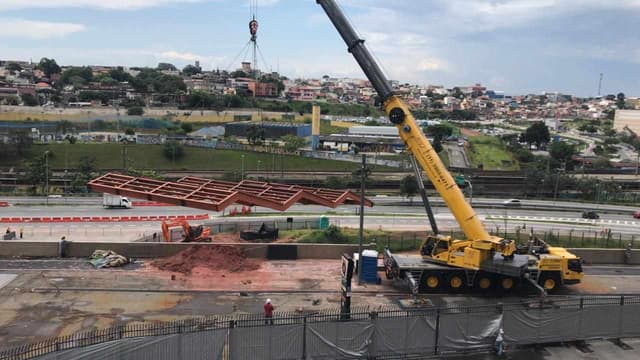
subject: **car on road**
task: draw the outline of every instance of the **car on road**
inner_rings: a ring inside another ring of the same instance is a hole
[[[509,207],[520,207],[521,205],[521,201],[518,199],[510,199],[503,201],[503,205]]]
[[[637,219],[640,219],[640,211],[635,212],[633,213],[633,217]]]
[[[599,215],[594,211],[584,211],[582,214],[582,218],[587,219],[599,219]]]

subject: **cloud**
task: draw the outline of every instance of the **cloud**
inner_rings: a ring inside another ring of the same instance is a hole
[[[0,0],[0,11],[27,9],[44,8],[92,8],[122,10],[131,10],[159,6],[172,4],[191,3],[196,3],[204,0]]]
[[[172,50],[158,52],[150,51],[140,51],[141,54],[148,55],[156,58],[159,62],[164,61],[175,61],[181,64],[193,63],[198,60],[204,68],[208,70],[214,68],[223,68],[229,60],[227,57],[223,56],[200,55],[187,52],[181,52]]]
[[[0,38],[13,38],[34,39],[38,40],[56,38],[61,38],[74,33],[80,32],[85,30],[85,26],[81,24],[49,22],[7,18],[0,18],[0,21],[3,25],[3,29],[0,33]]]

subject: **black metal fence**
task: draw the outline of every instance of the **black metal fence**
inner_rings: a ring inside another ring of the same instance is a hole
[[[49,359],[95,358],[100,353],[99,359],[170,359],[179,358],[202,359],[329,359],[366,358],[373,359],[420,358],[455,353],[490,351],[499,328],[504,330],[505,342],[511,346],[608,338],[640,337],[640,295],[625,296],[565,297],[551,297],[511,303],[474,306],[453,306],[438,308],[406,309],[394,308],[356,308],[348,315],[335,311],[323,311],[305,314],[291,313],[276,314],[272,322],[259,315],[220,316],[160,323],[132,324],[76,334],[22,346],[0,353],[0,360]]]

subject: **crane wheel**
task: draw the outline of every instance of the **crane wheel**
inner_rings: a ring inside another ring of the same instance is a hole
[[[462,290],[465,286],[465,282],[464,275],[460,274],[453,274],[448,277],[447,284],[450,289],[456,291]]]
[[[476,283],[476,288],[482,291],[487,291],[491,289],[492,285],[492,280],[490,276],[486,275],[479,275],[479,276]]]
[[[558,276],[554,274],[545,274],[543,273],[539,281],[540,286],[541,286],[548,292],[552,292],[557,289],[560,285],[560,281]]]
[[[507,292],[513,290],[515,286],[515,282],[513,278],[509,277],[503,277],[500,282],[501,288],[502,290]]]
[[[430,274],[426,276],[425,281],[425,285],[426,285],[428,289],[437,289],[440,285],[440,277],[436,274]]]

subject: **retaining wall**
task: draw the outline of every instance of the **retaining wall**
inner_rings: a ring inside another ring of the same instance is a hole
[[[0,241],[0,258],[11,258],[15,257],[30,258],[54,258],[60,256],[74,258],[88,258],[97,249],[109,249],[128,257],[139,258],[154,258],[171,256],[193,245],[188,243],[142,243],[138,242],[128,243],[78,242],[65,242],[63,246],[60,242]],[[199,244],[205,246],[231,245],[242,248],[247,256],[253,258],[267,258],[268,248],[296,247],[297,259],[339,259],[342,254],[358,252],[358,245],[303,244],[233,244]]]
[[[99,242],[66,242],[63,247],[60,242],[0,241],[0,257],[5,258],[19,257],[30,258],[56,258],[63,252],[65,257],[87,258],[97,249],[109,249],[126,256],[137,258],[153,258],[170,256],[193,245],[188,243],[145,243],[141,242],[121,243]],[[312,244],[269,244],[233,243],[231,244],[200,244],[204,246],[228,245],[240,247],[251,258],[266,258],[269,247],[275,247],[296,246],[298,259],[338,259],[343,253],[353,253],[358,251],[358,245]],[[625,249],[569,249],[569,251],[583,258],[586,264],[625,264]],[[640,265],[640,250],[632,250],[630,265]]]

